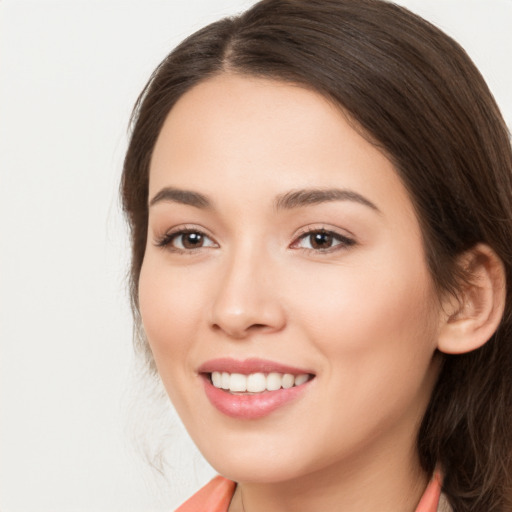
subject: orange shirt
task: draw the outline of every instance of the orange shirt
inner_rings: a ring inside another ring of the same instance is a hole
[[[227,512],[231,500],[237,484],[218,475],[202,488],[174,512]],[[437,512],[441,493],[441,479],[437,472],[429,484],[418,505],[415,512]]]

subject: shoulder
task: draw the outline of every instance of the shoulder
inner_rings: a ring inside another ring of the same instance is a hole
[[[227,512],[231,500],[236,487],[236,483],[218,475],[209,482],[178,508],[175,512],[197,512],[199,509],[202,512]]]

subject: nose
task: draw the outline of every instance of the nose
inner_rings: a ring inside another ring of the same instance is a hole
[[[234,339],[244,339],[257,332],[264,333],[278,332],[283,329],[286,323],[286,316],[282,300],[279,296],[278,279],[275,278],[276,270],[270,262],[259,255],[246,251],[246,254],[233,255],[229,261],[224,262],[225,268],[218,277],[216,293],[213,302],[211,314],[211,325],[213,329],[221,332]]]

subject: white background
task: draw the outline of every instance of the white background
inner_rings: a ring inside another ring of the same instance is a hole
[[[213,473],[201,460],[177,423],[168,419],[166,411],[146,398],[157,391],[140,392],[142,385],[135,375],[131,345],[131,321],[125,284],[129,258],[125,227],[120,213],[117,192],[130,109],[154,67],[186,35],[221,16],[235,13],[253,3],[249,0],[66,0],[0,0],[0,414],[0,512],[150,511],[172,510]],[[400,2],[428,18],[462,43],[488,80],[510,126],[512,122],[512,0],[404,0]],[[170,441],[172,465],[168,484],[136,454],[134,439],[156,451],[161,440]]]

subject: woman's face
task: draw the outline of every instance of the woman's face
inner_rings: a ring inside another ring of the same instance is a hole
[[[140,307],[145,331],[164,385],[193,440],[212,465],[224,475],[238,481],[269,482],[283,481],[330,468],[353,470],[359,464],[378,463],[398,456],[415,460],[415,437],[438,371],[434,356],[441,315],[426,264],[419,225],[411,201],[389,160],[354,130],[343,113],[320,95],[299,86],[255,78],[223,74],[199,84],[180,99],[167,118],[154,149],[150,168],[149,221],[147,247],[140,277]]]

